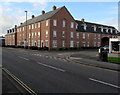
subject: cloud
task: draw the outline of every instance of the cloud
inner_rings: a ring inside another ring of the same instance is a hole
[[[8,12],[13,10],[11,8],[7,8],[6,11]]]
[[[47,2],[37,2],[33,3],[34,10],[44,10],[46,8]]]
[[[118,2],[120,0],[1,0],[1,2],[44,2],[42,3],[47,2]]]
[[[94,23],[102,24],[115,27],[117,30],[118,28],[118,18],[116,17],[117,18],[113,18],[105,19]]]

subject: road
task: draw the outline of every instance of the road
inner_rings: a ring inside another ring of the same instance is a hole
[[[28,86],[34,91],[37,93],[118,93],[118,92],[120,89],[120,85],[118,79],[120,73],[115,71],[107,70],[102,69],[93,67],[86,66],[79,64],[78,64],[71,62],[66,61],[63,57],[59,58],[61,57],[50,56],[58,53],[54,52],[46,52],[40,51],[36,52],[29,50],[19,49],[7,48],[3,48],[2,57],[3,60],[2,65],[23,82]]]

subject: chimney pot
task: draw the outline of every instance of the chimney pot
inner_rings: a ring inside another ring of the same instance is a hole
[[[56,10],[56,6],[53,6],[53,10]]]
[[[32,19],[36,16],[32,15]]]
[[[21,26],[23,23],[20,23]]]
[[[84,22],[84,18],[82,18],[81,21]]]
[[[45,14],[45,11],[43,9],[42,14]]]

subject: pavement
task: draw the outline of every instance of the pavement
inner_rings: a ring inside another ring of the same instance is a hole
[[[100,68],[107,69],[111,70],[120,71],[120,64],[117,64],[108,62],[104,62],[99,59],[99,56],[97,52],[96,51],[92,51],[95,53],[91,54],[93,53],[89,54],[88,53],[80,54],[73,54],[67,57],[67,58],[69,61],[73,61],[77,63],[79,63],[85,65],[92,66]],[[109,54],[109,56],[113,57],[117,57],[120,55],[116,54]]]
[[[3,67],[10,71],[13,74],[25,84],[31,88],[32,90],[38,94],[43,93],[102,93],[104,95],[103,93],[107,93],[106,94],[106,95],[110,95],[113,94],[118,95],[120,89],[120,85],[118,79],[119,75],[119,72],[115,71],[96,68],[88,66],[85,66],[81,64],[73,64],[73,62],[65,60],[64,57],[70,55],[74,53],[75,52],[54,52],[28,51],[20,49],[12,49],[4,48],[3,51]],[[62,56],[61,58],[59,57]]]

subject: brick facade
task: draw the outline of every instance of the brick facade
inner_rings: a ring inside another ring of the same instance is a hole
[[[45,11],[42,11],[42,15],[36,17],[33,15],[32,14],[32,18],[27,21],[27,23],[25,22],[19,26],[17,28],[17,32],[13,33],[7,33],[7,35],[5,37],[6,42],[5,40],[6,45],[12,45],[23,46],[25,45],[25,41],[27,41],[27,46],[35,46],[43,48],[44,47],[48,47],[49,49],[56,48],[61,48],[68,47],[66,48],[75,47],[98,47],[105,44],[101,42],[101,39],[105,37],[111,38],[112,37],[116,38],[118,34],[114,33],[115,34],[105,33],[101,32],[98,30],[101,25],[97,25],[96,23],[97,31],[95,32],[91,32],[92,27],[94,24],[91,26],[90,27],[91,23],[86,22],[85,23],[83,18],[82,21],[78,21],[74,20],[74,19],[70,13],[66,8],[65,6],[60,8],[56,8],[55,5],[53,9],[51,12],[45,13]],[[81,29],[86,23],[87,25],[83,28],[87,29],[87,31],[81,30]],[[115,31],[115,28],[113,27],[106,26],[102,25],[102,27],[107,27],[111,29],[112,27]],[[26,30],[26,24],[27,26],[27,33]],[[91,28],[90,30],[89,32],[89,28]],[[108,32],[107,29],[106,31]],[[104,31],[104,28],[103,29]]]

